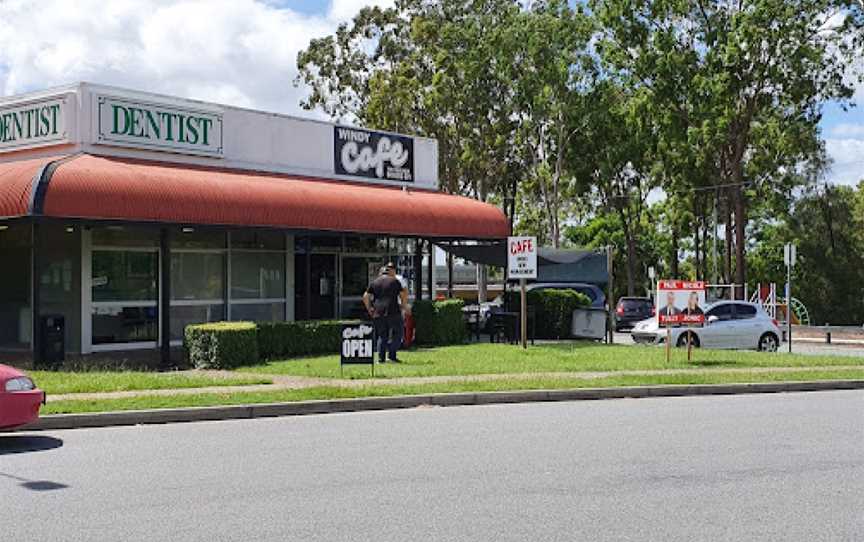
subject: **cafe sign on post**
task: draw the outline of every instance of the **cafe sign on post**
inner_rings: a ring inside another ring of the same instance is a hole
[[[509,279],[520,279],[520,335],[523,348],[527,348],[527,291],[526,278],[537,279],[537,238],[530,236],[516,236],[508,238],[507,244],[508,258],[507,274]]]
[[[537,242],[536,237],[522,236],[518,237],[508,237],[508,277],[511,279],[533,279],[537,278]]]

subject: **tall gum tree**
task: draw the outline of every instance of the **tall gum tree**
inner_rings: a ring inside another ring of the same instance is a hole
[[[746,263],[748,198],[759,195],[755,180],[776,181],[770,171],[789,166],[790,159],[816,147],[822,104],[829,99],[847,103],[861,72],[852,72],[861,50],[862,6],[857,0],[593,0],[589,3],[602,28],[598,47],[609,70],[631,85],[646,88],[651,92],[665,166],[678,170],[676,177],[686,179],[686,167],[695,168],[699,177],[706,174],[712,185],[726,190],[734,217],[735,283],[746,284]],[[775,157],[777,163],[771,164],[766,157]],[[795,142],[801,143],[803,148],[793,148]],[[809,138],[798,138],[804,132]]]

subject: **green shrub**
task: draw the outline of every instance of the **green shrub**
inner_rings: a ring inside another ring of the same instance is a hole
[[[258,324],[258,337],[259,353],[262,360],[275,359],[283,359],[315,354],[337,354],[340,350],[342,324],[351,322],[343,321],[298,321],[294,322],[266,322]]]
[[[463,343],[466,337],[466,330],[462,310],[464,306],[464,301],[457,299],[438,301],[421,300],[415,302],[412,308],[415,324],[415,343],[422,345],[444,345]]]
[[[419,345],[431,345],[436,344],[435,339],[435,322],[436,318],[434,302],[430,300],[416,300],[412,306],[412,315],[414,320],[415,330],[415,335],[414,342]]]
[[[591,300],[587,296],[571,289],[543,289],[527,291],[527,300],[529,311],[533,310],[534,323],[529,320],[529,333],[533,330],[537,338],[548,339],[557,339],[570,337],[571,333],[573,311],[581,307],[591,307]],[[520,292],[507,292],[507,304],[515,311],[520,311]]]
[[[228,369],[251,363],[256,363],[259,359],[257,332],[257,325],[251,322],[219,322],[193,325],[187,326],[185,330],[185,345],[190,364],[197,369]]]
[[[443,345],[457,344],[465,342],[467,334],[463,313],[464,301],[460,299],[451,299],[442,301],[435,302],[436,313],[435,326],[435,336],[438,344]]]

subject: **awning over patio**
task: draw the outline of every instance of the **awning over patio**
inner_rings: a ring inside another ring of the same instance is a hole
[[[582,282],[602,285],[608,283],[607,257],[605,252],[573,249],[555,249],[540,247],[538,251],[538,282]],[[498,267],[507,267],[507,253],[506,242],[493,242],[481,244],[440,244],[442,249],[470,262]]]

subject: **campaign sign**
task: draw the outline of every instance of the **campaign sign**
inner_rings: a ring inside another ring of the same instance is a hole
[[[341,338],[341,364],[374,364],[374,334],[372,324],[368,323],[343,324]]]
[[[507,243],[508,261],[507,273],[509,279],[533,279],[537,278],[537,238],[528,236],[519,236],[515,237],[508,237]]]
[[[657,288],[656,305],[656,312],[659,325],[691,325],[700,326],[704,324],[705,290],[705,281],[698,281],[659,280]]]

